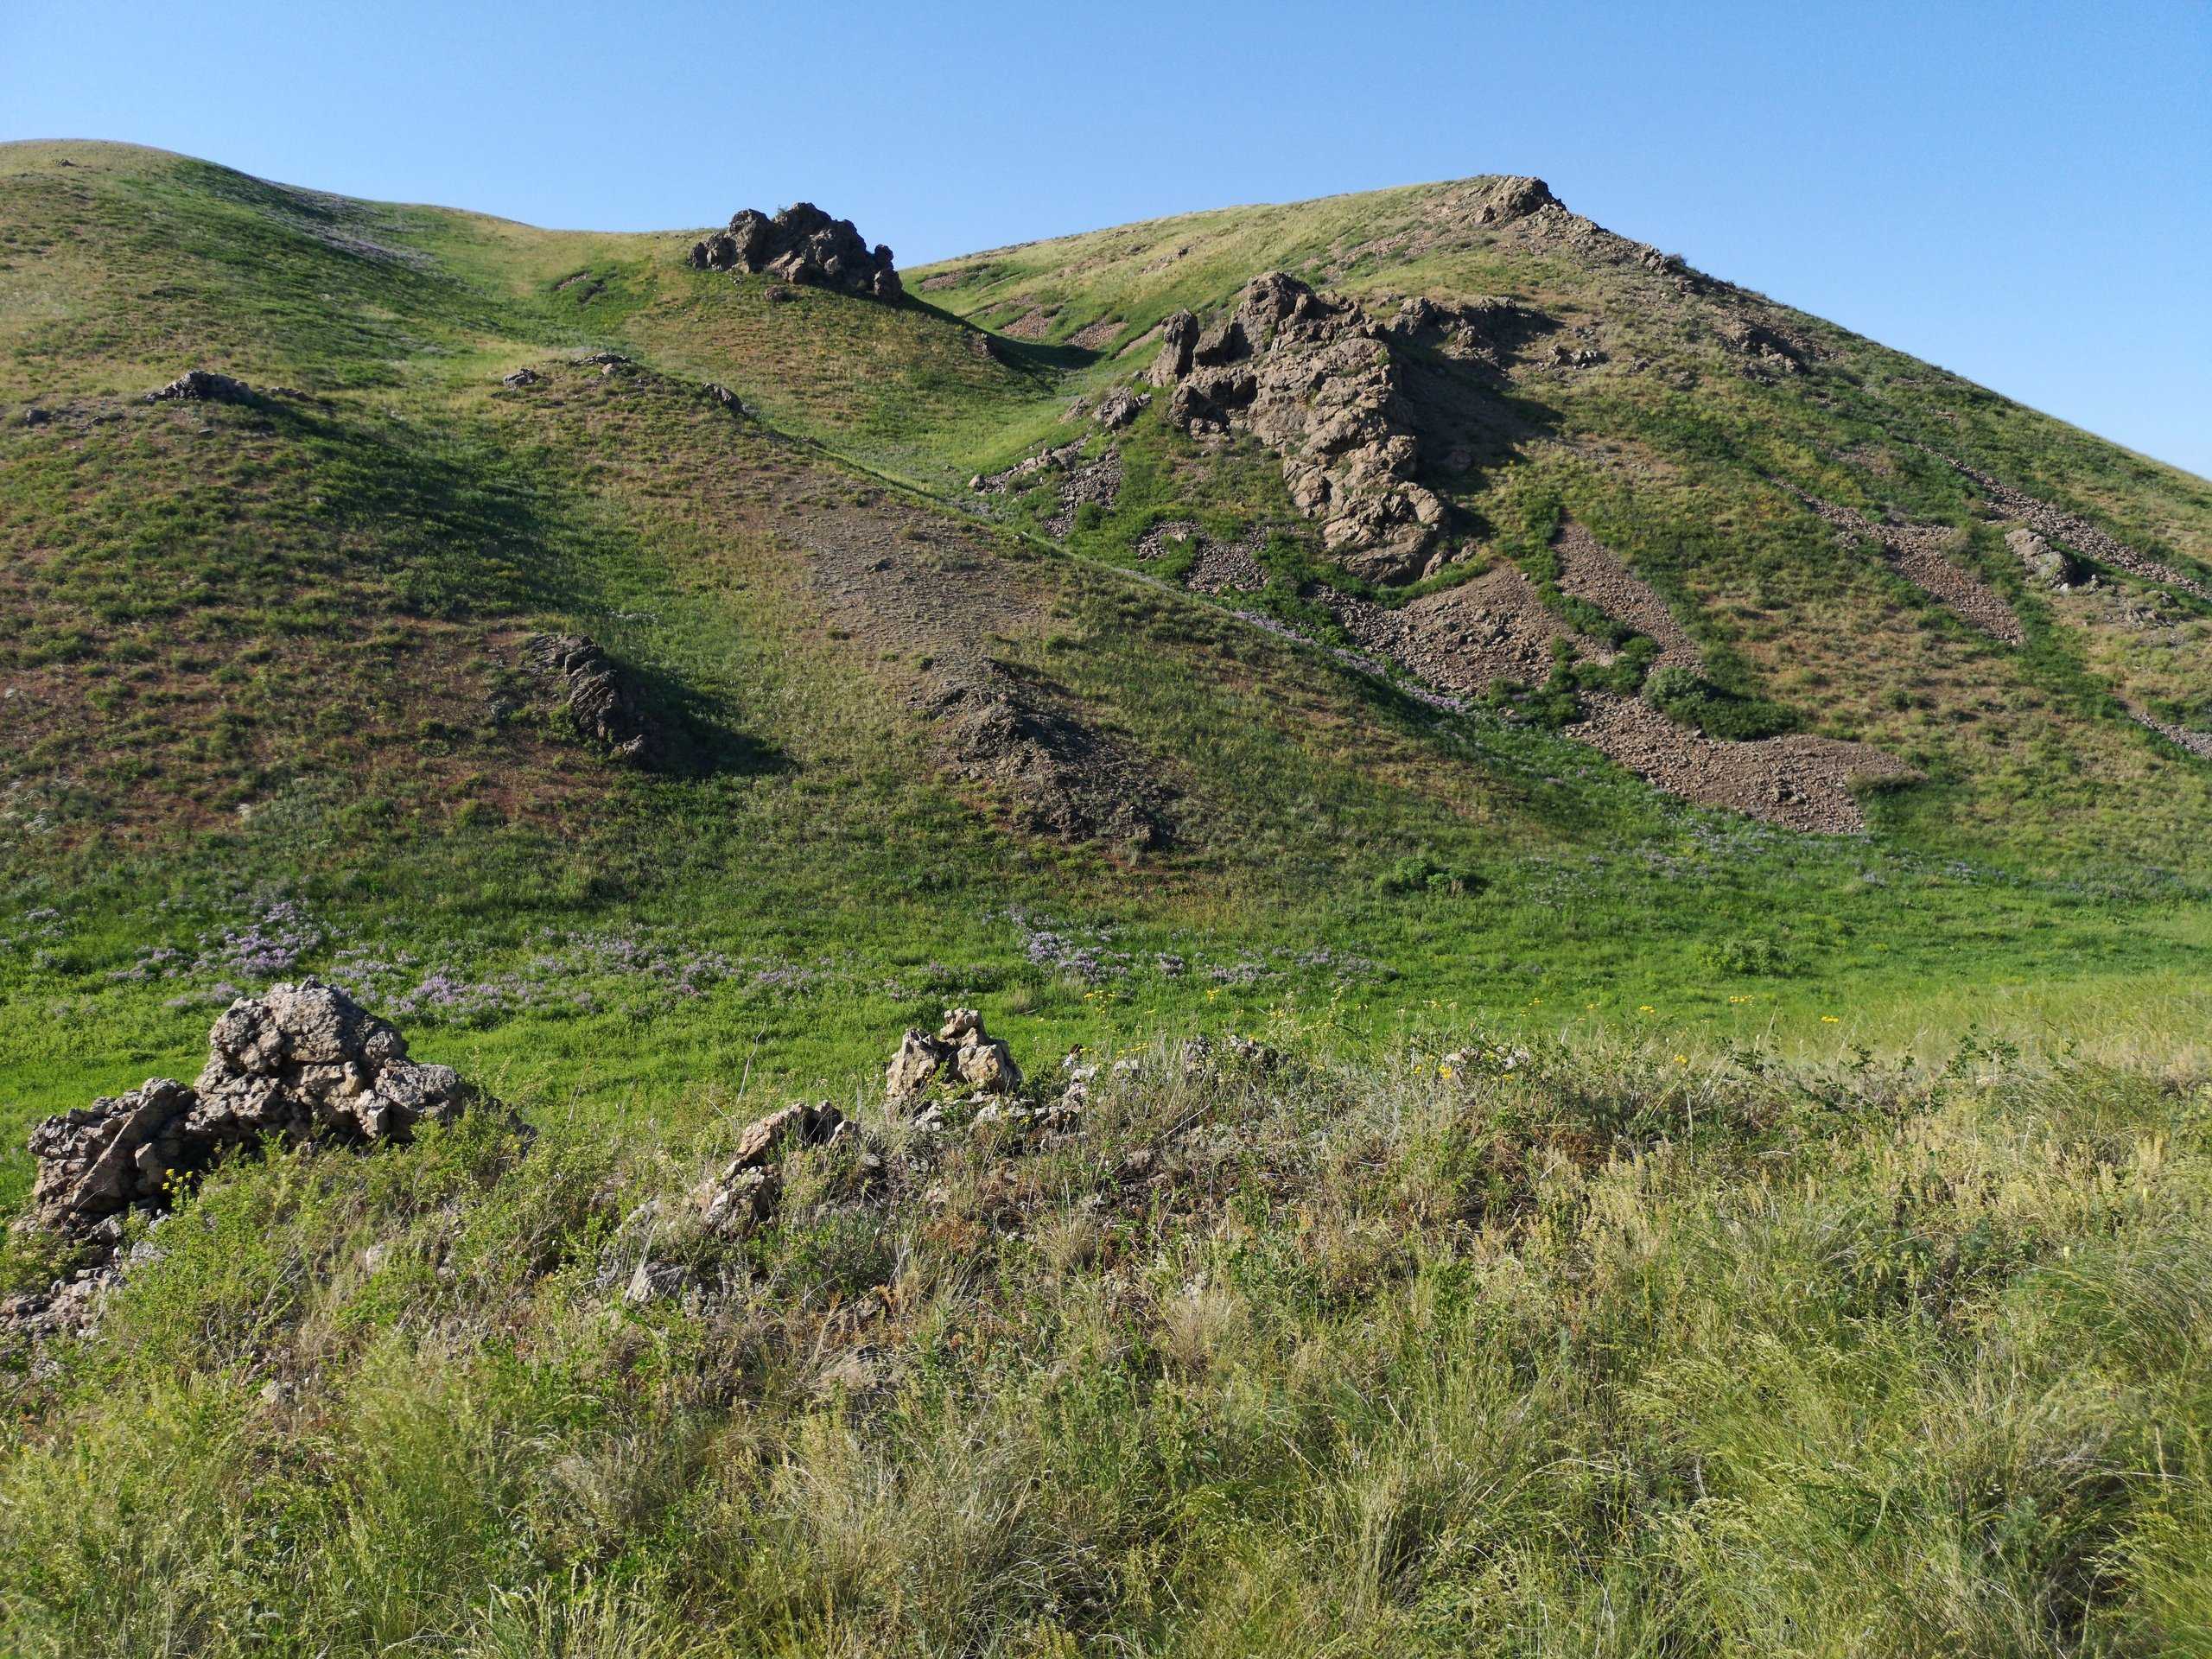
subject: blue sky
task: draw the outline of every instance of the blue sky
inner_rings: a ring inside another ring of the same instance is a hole
[[[0,3],[0,137],[130,139],[347,194],[465,206],[551,226],[637,230],[704,225],[741,207],[812,197],[895,247],[904,263],[1179,211],[1491,172],[1532,172],[1599,221],[2164,460],[2212,476],[2212,0],[2134,4],[1434,5],[1416,4],[818,5],[358,3]]]

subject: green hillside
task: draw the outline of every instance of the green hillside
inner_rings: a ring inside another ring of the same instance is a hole
[[[2203,1402],[2194,1293],[2212,1038],[2212,486],[1590,225],[1529,181],[1490,178],[1159,220],[908,270],[901,303],[688,264],[695,233],[602,236],[324,194],[121,145],[0,145],[0,1205],[24,1208],[34,1122],[198,1064],[231,1001],[312,973],[346,988],[535,1128],[527,1154],[486,1116],[401,1155],[233,1168],[192,1204],[205,1224],[120,1291],[107,1337],[0,1356],[13,1425],[0,1445],[0,1628],[22,1652],[504,1652],[2181,1651],[2206,1631]],[[941,1169],[893,1130],[880,1189],[828,1157],[791,1220],[689,1265],[728,1294],[635,1306],[602,1283],[626,1216],[712,1163],[746,1122],[803,1091],[874,1119],[899,1032],[976,1007],[1046,1090],[1071,1048],[1141,1062],[1103,1084],[1098,1138],[1007,1163],[988,1139]],[[531,641],[579,633],[603,646],[651,747],[627,760],[563,704]],[[1281,1071],[1180,1065],[1188,1037],[1280,1050]],[[149,398],[190,369],[245,383],[236,401]],[[13,1241],[0,1294],[53,1277],[43,1246]],[[1266,295],[1307,295],[1276,334],[1253,321]]]

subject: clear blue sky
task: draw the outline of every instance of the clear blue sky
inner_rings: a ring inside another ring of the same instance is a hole
[[[899,5],[779,0],[769,5],[370,3],[0,0],[0,137],[121,138],[177,149],[284,181],[370,196],[471,207],[549,226],[631,229],[692,226],[805,196],[852,218],[907,262],[1179,211],[1491,172],[1534,173],[1597,220],[2158,457],[2212,475],[2212,0],[2096,4],[1547,4]]]

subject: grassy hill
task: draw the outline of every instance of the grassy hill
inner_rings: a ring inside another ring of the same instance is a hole
[[[0,163],[0,1208],[29,1192],[28,1125],[160,1072],[188,1077],[230,999],[311,971],[347,986],[537,1128],[527,1158],[487,1123],[387,1160],[236,1170],[193,1206],[206,1224],[119,1295],[109,1336],[16,1370],[0,1551],[35,1566],[0,1602],[27,1652],[367,1651],[464,1630],[481,1652],[686,1653],[696,1625],[735,1651],[1425,1650],[1693,1651],[2148,1651],[2207,1624],[2187,1546],[2204,1533],[2194,1315],[2177,1316],[2202,1215],[2212,751],[2212,486],[1610,234],[1511,180],[1484,179],[1149,222],[910,270],[900,306],[687,265],[691,236],[556,233],[445,209],[353,201],[118,145],[10,144]],[[1032,1160],[899,1152],[889,1187],[692,1264],[718,1294],[633,1307],[602,1283],[623,1217],[795,1091],[874,1103],[899,1030],[974,1005],[1040,1078],[1071,1046],[1142,1058],[1083,1147]],[[1217,329],[1270,270],[1359,308],[1442,516],[1418,569],[1384,574],[1329,547],[1264,433],[1174,420],[1176,387],[1145,378],[1176,312]],[[549,631],[596,639],[663,741],[645,766],[610,755],[530,671],[525,641]],[[1181,1073],[1182,1040],[1240,1033],[1295,1057],[1286,1074]],[[1840,835],[1790,829],[1802,758],[1835,756]],[[247,382],[244,402],[147,401],[194,367]],[[1438,1067],[1468,1049],[1530,1058],[1477,1084]],[[2139,1446],[2094,1395],[2183,1438]],[[2029,531],[2067,565],[2065,592],[2028,562]],[[1124,426],[1092,418],[1122,388],[1150,399]]]

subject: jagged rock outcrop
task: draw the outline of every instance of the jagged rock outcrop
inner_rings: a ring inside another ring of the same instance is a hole
[[[471,1096],[468,1088],[450,1067],[412,1062],[399,1031],[364,1009],[342,990],[310,979],[233,1002],[210,1031],[210,1057],[194,1086],[157,1077],[129,1092],[45,1121],[32,1130],[29,1147],[38,1166],[29,1214],[31,1224],[76,1236],[92,1236],[105,1221],[134,1206],[164,1206],[176,1181],[207,1169],[223,1154],[275,1133],[294,1144],[327,1142],[353,1145],[405,1139],[417,1122],[456,1116]]]
[[[1118,430],[1129,425],[1150,402],[1149,397],[1137,394],[1126,388],[1116,388],[1101,398],[1090,415],[1093,421],[1109,431]]]
[[[1189,432],[1249,430],[1281,455],[1286,485],[1296,506],[1320,524],[1324,545],[1360,574],[1389,582],[1416,575],[1447,512],[1441,499],[1414,479],[1420,452],[1387,329],[1355,302],[1324,296],[1285,273],[1272,271],[1249,285],[1235,312],[1202,333],[1193,315],[1181,311],[1166,320],[1154,384],[1173,387],[1166,417]]]
[[[1739,315],[1725,315],[1716,327],[1719,336],[1736,352],[1749,360],[1746,365],[1748,372],[1795,375],[1805,373],[1817,354],[1809,341]]]
[[[523,663],[529,671],[555,683],[561,699],[581,732],[609,747],[619,758],[643,762],[652,759],[658,734],[639,707],[630,682],[611,657],[587,635],[547,633],[530,636],[524,643]]]
[[[363,1147],[406,1141],[420,1122],[451,1119],[467,1108],[475,1091],[450,1067],[411,1061],[402,1033],[338,988],[308,979],[233,1002],[210,1031],[209,1057],[194,1085],[158,1077],[130,1091],[43,1121],[32,1129],[28,1144],[37,1166],[29,1210],[19,1226],[51,1232],[92,1249],[91,1261],[48,1290],[0,1306],[0,1325],[48,1329],[74,1321],[112,1272],[127,1211],[168,1209],[183,1187],[229,1153],[253,1148],[272,1134],[289,1145]]]
[[[242,381],[208,371],[194,369],[161,388],[146,394],[145,402],[182,401],[243,403],[253,401],[256,395],[252,388]]]
[[[895,303],[903,297],[903,284],[894,268],[893,251],[883,244],[869,248],[850,220],[835,219],[812,203],[800,202],[770,217],[749,208],[734,216],[728,228],[694,245],[688,261],[696,270],[734,270],[772,275],[783,282],[826,288]]]
[[[1019,1093],[1023,1077],[1004,1041],[989,1037],[977,1012],[971,1009],[946,1009],[944,1023],[934,1038],[912,1028],[906,1033],[886,1074],[887,1106],[895,1114],[917,1115],[933,1084],[950,1092],[984,1096],[1006,1096]]]
[[[702,1232],[712,1237],[740,1236],[772,1217],[783,1191],[779,1161],[790,1148],[830,1146],[853,1131],[853,1126],[834,1105],[796,1103],[751,1124],[741,1136],[734,1156],[719,1174],[702,1183],[690,1194],[690,1205]]]

